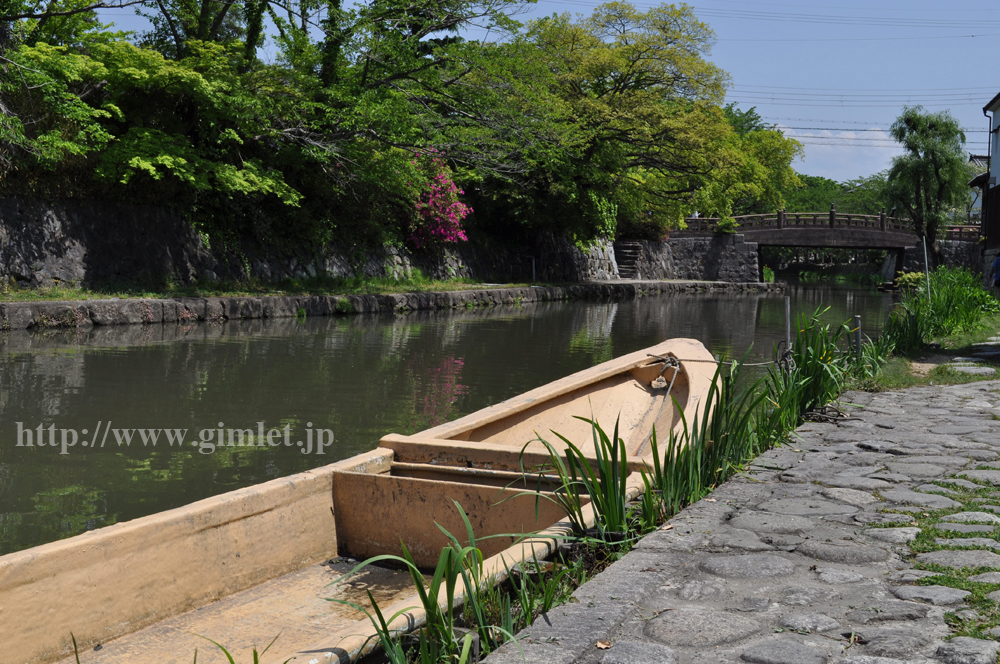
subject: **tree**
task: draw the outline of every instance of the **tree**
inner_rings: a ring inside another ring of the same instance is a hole
[[[934,251],[938,252],[936,240],[940,226],[948,220],[949,212],[960,206],[969,193],[964,134],[957,120],[948,111],[935,113],[925,112],[921,106],[906,107],[891,127],[890,134],[905,149],[905,154],[894,158],[888,176],[889,199],[908,215],[918,236],[925,237],[934,244]]]
[[[829,210],[832,205],[836,205],[841,199],[843,195],[843,186],[835,180],[819,176],[800,174],[798,176],[801,182],[802,186],[789,189],[784,194],[786,209],[790,212],[802,213]]]
[[[146,0],[0,0],[0,56],[19,43],[33,44],[40,39],[51,42],[52,33],[65,33],[102,26],[96,20],[95,11],[99,9],[123,8],[143,4]]]
[[[752,107],[744,111],[738,108],[737,102],[730,102],[723,107],[723,111],[728,122],[738,134],[743,135],[756,131],[767,130],[776,130],[778,125],[766,123],[756,110],[756,107]]]
[[[507,215],[566,234],[585,244],[597,236],[614,236],[619,218],[648,219],[674,225],[689,208],[703,176],[714,169],[708,158],[730,130],[719,107],[728,76],[704,58],[715,38],[708,26],[698,20],[689,6],[660,5],[643,12],[622,1],[599,5],[590,17],[573,19],[569,14],[554,15],[530,23],[522,40],[528,68],[540,63],[535,98],[546,104],[553,135],[562,135],[560,144],[540,143],[524,159],[534,167],[520,182],[486,182],[487,194],[510,201]]]
[[[785,206],[784,192],[800,187],[801,183],[790,164],[795,158],[802,155],[802,146],[797,141],[788,138],[773,125],[764,122],[754,107],[744,111],[739,110],[734,101],[721,109],[733,131],[723,144],[719,154],[720,164],[707,179],[698,196],[698,209],[708,214],[725,218],[733,215],[756,214],[772,212]]]
[[[838,211],[853,214],[877,215],[883,211],[891,209],[891,201],[889,191],[888,170],[883,170],[868,176],[860,177],[845,181],[841,185],[844,193],[836,203]]]

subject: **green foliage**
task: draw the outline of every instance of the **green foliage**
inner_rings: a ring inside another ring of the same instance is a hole
[[[763,269],[763,279],[765,283],[774,283],[775,279],[775,274],[773,269],[769,267],[765,266]]]
[[[754,109],[721,108],[728,77],[707,59],[715,36],[688,5],[661,5],[641,10],[621,1],[599,5],[589,17],[549,16],[522,26],[509,17],[519,6],[512,0],[455,0],[409,3],[374,0],[345,8],[341,2],[248,0],[238,3],[168,0],[142,6],[153,27],[145,35],[129,36],[100,23],[85,0],[17,1],[0,18],[0,194],[114,199],[174,207],[210,238],[213,250],[238,256],[245,241],[278,248],[411,242],[419,205],[442,172],[455,184],[454,209],[475,208],[467,224],[496,238],[558,234],[586,247],[597,238],[624,235],[661,237],[694,210],[724,216],[783,205],[783,193],[798,182],[790,164],[801,147],[762,122]],[[472,42],[459,35],[472,23],[501,38]],[[441,159],[440,173],[419,167],[418,154]],[[270,39],[276,60],[262,63],[256,52]],[[465,229],[455,228],[449,237],[461,241]],[[23,9],[33,17],[12,18]]]
[[[965,149],[965,135],[958,121],[948,112],[929,113],[918,107],[907,107],[892,125],[891,135],[905,150],[904,154],[894,158],[888,177],[889,195],[894,204],[912,220],[916,233],[933,241],[937,238],[939,229],[972,194],[967,182],[971,177]]]
[[[551,497],[539,492],[534,493],[536,500],[549,499],[559,505],[567,515],[577,535],[581,536],[589,529],[583,508],[588,502],[595,512],[595,528],[599,539],[608,542],[610,537],[622,538],[629,532],[629,517],[627,503],[627,479],[630,473],[625,445],[618,435],[618,422],[610,437],[595,420],[580,417],[590,424],[595,452],[595,459],[593,464],[578,447],[563,435],[552,432],[566,446],[564,453],[539,436],[537,440],[545,446],[550,458],[550,467],[540,471],[538,482],[546,480],[545,472],[554,472],[559,482]],[[522,450],[522,470],[527,472],[523,465],[524,450]]]
[[[719,220],[715,226],[715,232],[719,234],[735,234],[739,228],[738,222],[734,219],[730,217],[724,217]]]
[[[882,171],[865,177],[861,177],[839,183],[828,178],[798,174],[803,186],[786,190],[784,194],[788,212],[827,212],[833,205],[839,213],[877,215],[884,209],[888,211],[891,207],[887,183],[888,171]]]
[[[777,131],[777,125],[765,123],[754,106],[744,111],[739,109],[737,102],[731,102],[723,107],[724,114],[727,121],[738,135],[742,136],[757,131]]]
[[[904,272],[899,274],[896,280],[896,285],[903,290],[914,290],[926,283],[926,276],[924,272]]]
[[[785,207],[784,192],[798,187],[800,183],[797,175],[791,167],[791,162],[802,154],[802,146],[796,141],[786,137],[776,129],[763,127],[758,120],[744,116],[731,122],[739,123],[720,145],[715,173],[702,184],[694,198],[697,209],[707,215],[725,218],[731,215],[755,214],[775,211]],[[752,109],[745,114],[755,113]]]
[[[922,273],[911,273],[901,276],[901,281],[905,276],[907,287],[902,298],[891,314],[883,331],[883,336],[888,338],[901,352],[912,352],[920,350],[924,344],[935,338],[978,330],[988,317],[1000,311],[1000,303],[991,292],[983,288],[977,276],[964,268],[939,267],[930,273],[930,295],[927,291],[926,276]]]
[[[884,210],[891,211],[892,207],[888,179],[889,170],[885,170],[868,176],[855,178],[841,183],[845,193],[836,203],[837,211],[843,213],[876,215]],[[897,215],[901,212],[897,210]]]

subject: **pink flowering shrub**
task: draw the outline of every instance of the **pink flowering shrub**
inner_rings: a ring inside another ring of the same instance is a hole
[[[430,154],[428,159],[412,162],[418,171],[430,176],[416,193],[414,205],[415,216],[411,226],[410,240],[418,249],[447,243],[457,243],[468,239],[461,223],[473,210],[457,198],[465,192],[458,188],[452,179],[450,170],[441,158]]]

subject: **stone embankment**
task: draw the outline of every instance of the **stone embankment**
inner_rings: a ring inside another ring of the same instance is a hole
[[[324,316],[353,313],[380,313],[416,310],[448,309],[563,300],[623,300],[660,293],[727,292],[777,292],[783,288],[780,284],[689,281],[618,281],[614,282],[590,282],[561,286],[497,288],[441,292],[340,296],[336,295],[184,298],[168,299],[125,299],[0,303],[0,331],[36,328],[79,327],[94,325],[156,324],[272,318]]]
[[[642,540],[628,555],[576,591],[575,601],[555,609],[520,634],[519,649],[509,644],[486,660],[491,664],[591,663],[596,664],[998,664],[1000,628],[1000,381],[922,388],[876,394],[848,393],[840,401],[849,418],[833,423],[805,423],[788,444],[762,455],[749,468]]]

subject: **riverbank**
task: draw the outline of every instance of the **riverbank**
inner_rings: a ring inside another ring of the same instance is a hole
[[[990,380],[996,377],[1000,364],[1000,314],[984,318],[979,327],[973,331],[965,331],[933,340],[933,344],[908,355],[893,356],[888,358],[874,378],[855,380],[851,383],[851,387],[865,391],[880,391],[923,386],[963,384],[980,380]]]
[[[850,417],[835,423],[805,423],[796,430],[793,442],[767,452],[704,499],[684,509],[607,570],[575,591],[574,600],[553,610],[518,635],[518,644],[508,644],[485,660],[493,664],[580,662],[610,664],[750,662],[764,664],[901,664],[918,661],[951,664],[996,664],[1000,618],[993,592],[1000,590],[1000,556],[990,550],[998,548],[1000,465],[1000,381],[959,386],[926,387],[876,394],[848,392],[838,402]]]
[[[169,299],[199,297],[253,297],[278,296],[353,295],[474,290],[498,287],[526,287],[534,284],[516,282],[499,284],[461,277],[446,279],[432,279],[415,274],[408,277],[392,278],[360,277],[342,278],[317,276],[313,278],[266,281],[252,278],[241,281],[205,281],[188,285],[168,284],[155,287],[134,283],[113,284],[91,287],[72,287],[59,284],[47,287],[25,288],[0,287],[0,302],[66,301],[120,299]],[[533,285],[555,285],[541,282]]]
[[[625,300],[659,293],[684,293],[781,292],[783,284],[694,281],[621,280],[546,286],[493,287],[469,290],[350,295],[293,295],[119,299],[60,301],[0,302],[0,331],[25,329],[142,324],[182,324],[187,322],[325,316],[343,314],[465,308],[563,300]]]

